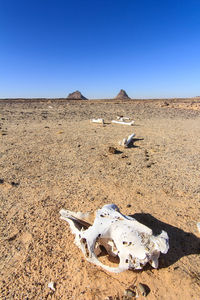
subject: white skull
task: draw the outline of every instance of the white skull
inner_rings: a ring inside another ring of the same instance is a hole
[[[114,204],[103,205],[103,208],[97,210],[95,219],[93,225],[91,225],[84,220],[89,216],[82,213],[76,213],[63,209],[60,211],[61,217],[69,223],[73,234],[75,234],[75,243],[83,252],[87,260],[103,268],[108,271],[118,273],[128,269],[141,269],[149,262],[154,268],[158,268],[158,259],[161,252],[165,254],[169,248],[169,243],[168,234],[163,230],[160,235],[156,236],[153,235],[152,230],[131,217],[121,214],[118,207]],[[120,261],[118,267],[112,267],[105,265],[96,258],[101,253],[100,245],[104,246],[109,255],[114,256],[118,256]]]

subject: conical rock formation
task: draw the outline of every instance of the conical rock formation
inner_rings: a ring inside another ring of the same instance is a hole
[[[74,91],[76,92],[71,93],[70,92],[67,98],[67,99],[76,100],[87,100],[87,98],[82,95],[79,91]]]
[[[130,99],[125,90],[121,89],[117,96],[116,95],[115,99]]]

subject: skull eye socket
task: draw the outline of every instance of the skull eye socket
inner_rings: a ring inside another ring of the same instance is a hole
[[[128,263],[128,259],[127,260],[126,258],[125,263]]]
[[[125,241],[123,241],[123,245],[127,245],[127,242]]]

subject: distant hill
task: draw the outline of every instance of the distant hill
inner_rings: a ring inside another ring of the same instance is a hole
[[[125,90],[121,89],[117,96],[116,95],[115,99],[130,99],[130,98],[127,94]]]
[[[67,99],[78,100],[87,100],[87,98],[83,96],[80,92],[81,91],[76,90],[78,91],[72,92],[74,93],[69,93],[68,97],[67,98]]]

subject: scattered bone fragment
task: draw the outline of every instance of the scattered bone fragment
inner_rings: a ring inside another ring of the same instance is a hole
[[[53,282],[49,282],[48,284],[48,288],[49,288],[55,292],[55,283]]]
[[[133,138],[135,135],[135,133],[134,133],[130,135],[129,135],[127,139],[125,137],[121,142],[120,140],[119,145],[124,146],[122,147],[127,148],[130,144],[132,142]]]
[[[197,228],[200,234],[200,222],[197,223]]]
[[[117,116],[117,120],[121,121],[130,120],[130,118],[128,117],[121,116]]]
[[[169,241],[167,233],[163,231],[157,236],[154,235],[151,229],[140,223],[132,217],[121,214],[118,207],[114,204],[108,204],[97,210],[95,219],[92,225],[81,219],[77,213],[62,209],[60,212],[62,219],[68,222],[73,234],[75,234],[75,243],[82,251],[88,261],[97,265],[108,271],[118,273],[130,269],[142,269],[149,262],[154,268],[158,268],[158,259],[160,255],[160,252],[166,254],[169,248]],[[105,248],[109,255],[119,258],[119,267],[111,267],[106,265],[99,261],[97,256],[101,253],[101,246]]]
[[[132,126],[134,123],[134,121],[127,122],[123,121],[112,120],[112,123],[116,124],[127,125]]]
[[[103,118],[99,118],[97,119],[91,119],[92,124],[93,123],[104,124],[104,119]]]

